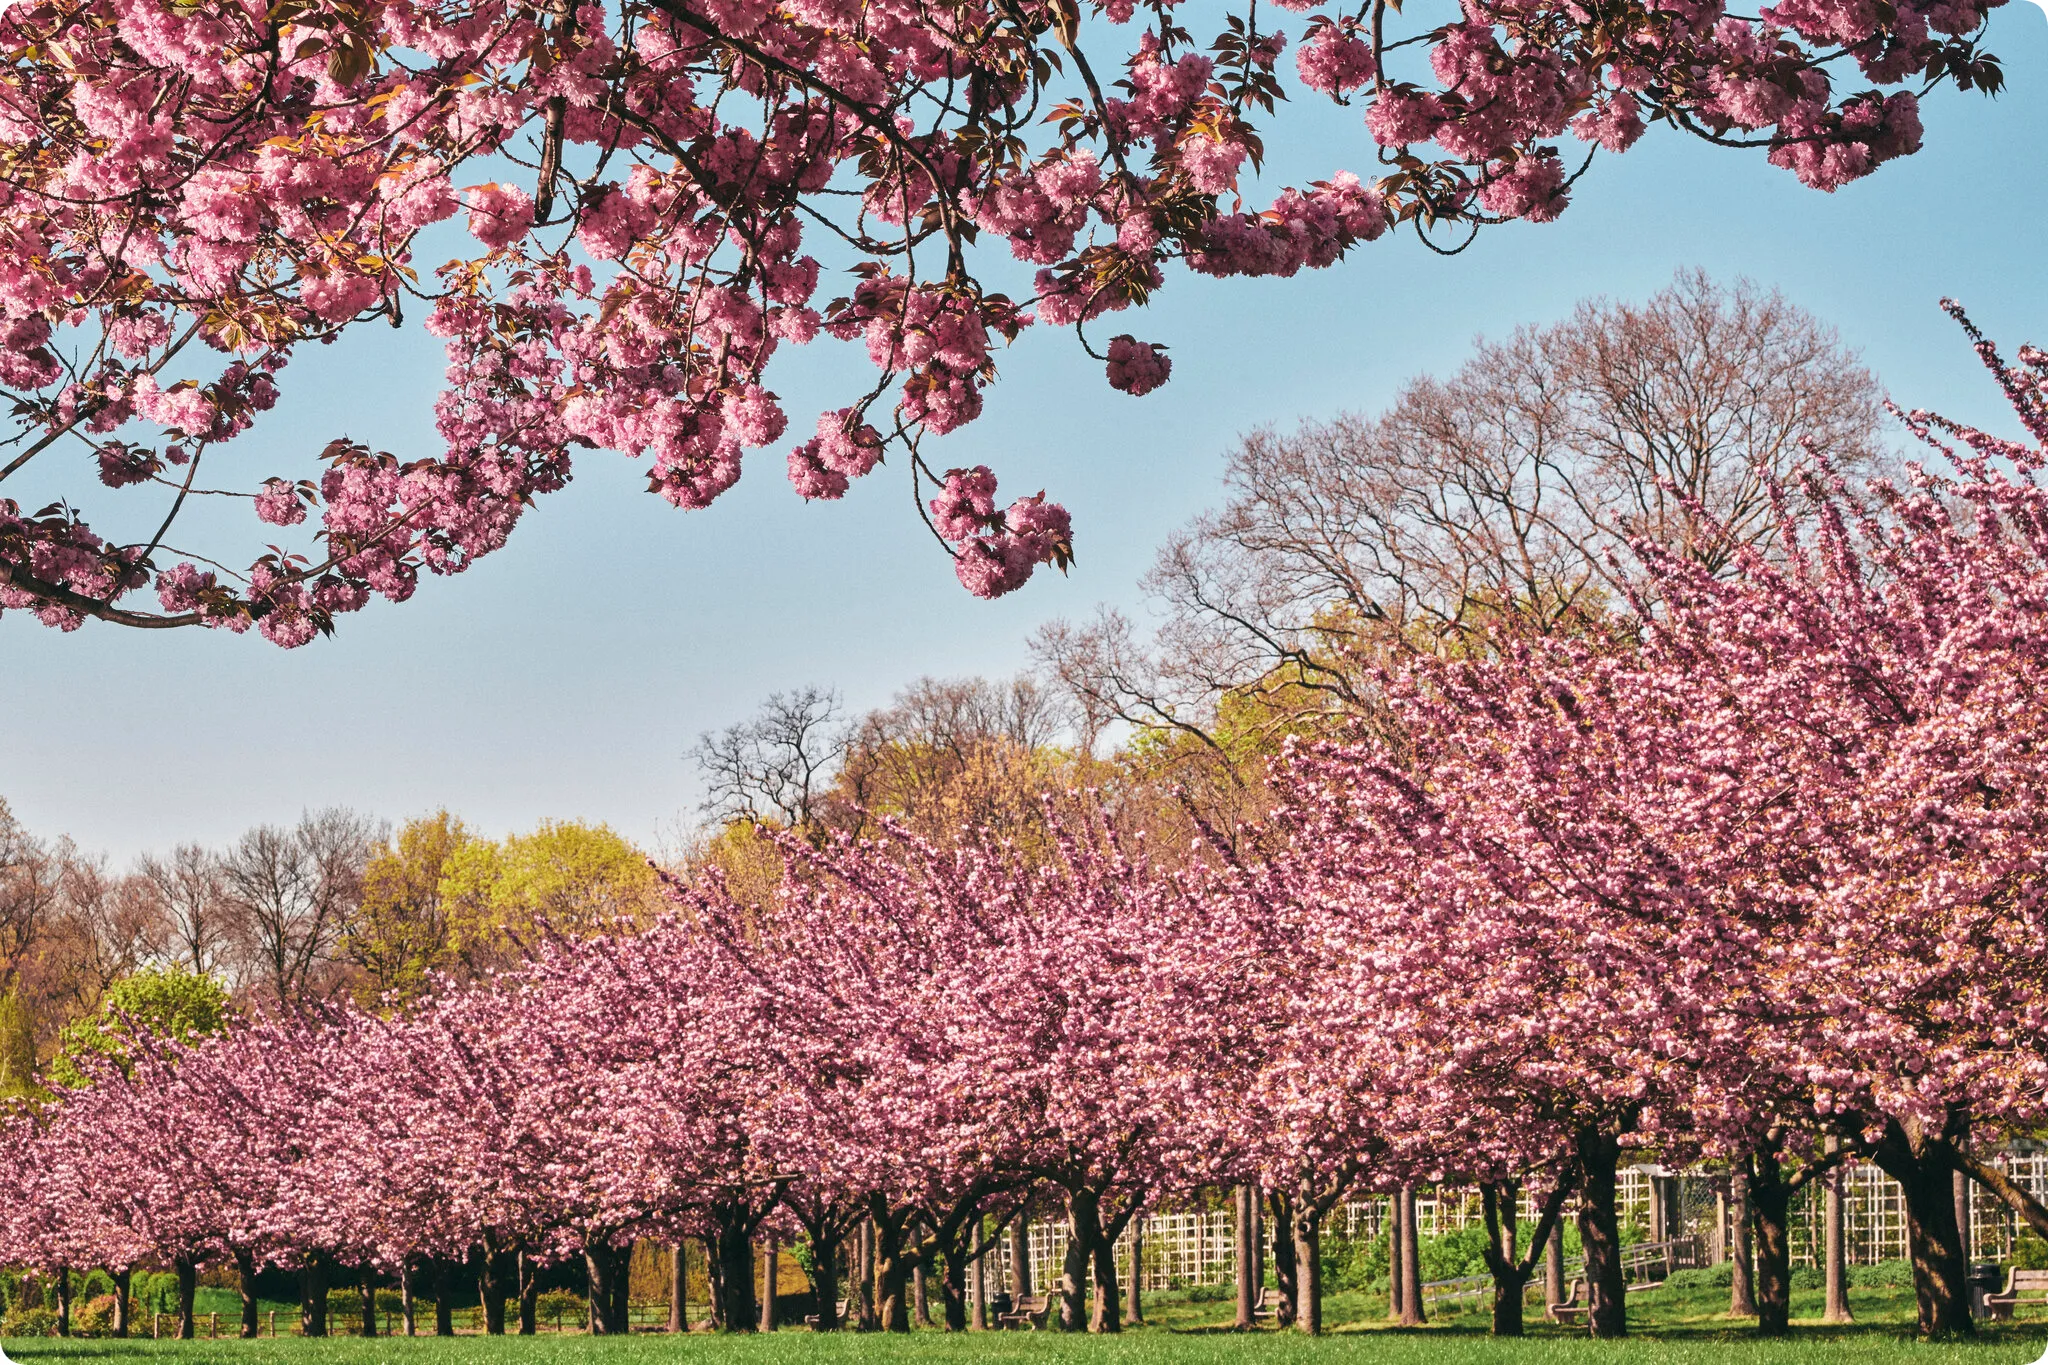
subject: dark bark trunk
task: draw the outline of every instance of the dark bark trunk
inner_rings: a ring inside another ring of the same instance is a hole
[[[838,1299],[840,1291],[839,1262],[843,1238],[828,1230],[810,1227],[807,1231],[811,1250],[809,1276],[814,1303],[816,1320],[814,1330],[823,1332],[836,1331],[841,1327],[838,1312]]]
[[[56,1286],[58,1298],[57,1330],[60,1337],[69,1338],[71,1323],[71,1291],[70,1272],[68,1267],[59,1267]]]
[[[1143,1311],[1144,1265],[1144,1216],[1140,1214],[1134,1226],[1132,1234],[1132,1277],[1128,1287],[1128,1319],[1134,1324],[1143,1325],[1145,1321]]]
[[[540,1267],[529,1253],[522,1249],[517,1260],[518,1285],[518,1335],[532,1336],[537,1334],[537,1301],[540,1291]]]
[[[453,1293],[457,1283],[457,1266],[444,1258],[436,1261],[435,1337],[452,1337],[454,1333],[452,1310]]]
[[[687,1302],[687,1275],[686,1242],[679,1241],[673,1245],[671,1253],[671,1275],[668,1326],[669,1332],[678,1333],[688,1331]],[[831,1311],[828,1306],[820,1309],[821,1313]],[[830,1248],[821,1253],[829,1257]],[[818,1250],[814,1241],[813,1250]]]
[[[984,1219],[976,1217],[971,1250],[972,1260],[969,1289],[970,1297],[969,1329],[976,1331],[987,1330],[987,1302],[988,1248],[985,1238]]]
[[[1754,1296],[1760,1336],[1783,1336],[1789,1332],[1790,1265],[1788,1222],[1791,1191],[1775,1156],[1767,1151],[1751,1155],[1747,1198],[1753,1235]]]
[[[1236,1317],[1234,1325],[1238,1331],[1250,1330],[1256,1324],[1254,1315],[1257,1298],[1254,1216],[1257,1197],[1253,1186],[1246,1184],[1237,1186],[1235,1197]]]
[[[1757,1316],[1754,1289],[1754,1260],[1751,1232],[1749,1178],[1746,1169],[1739,1165],[1730,1173],[1729,1216],[1732,1235],[1730,1312],[1731,1316]]]
[[[399,1286],[403,1332],[409,1338],[417,1335],[416,1303],[414,1289],[416,1265],[414,1258],[408,1257],[401,1259],[398,1268]]]
[[[1297,1211],[1292,1224],[1292,1236],[1296,1281],[1294,1325],[1305,1334],[1318,1337],[1322,1331],[1322,1275],[1320,1261],[1320,1228],[1323,1214],[1314,1208],[1305,1208]]]
[[[1621,1265],[1616,1196],[1619,1143],[1613,1136],[1592,1128],[1580,1131],[1575,1146],[1583,1196],[1579,1224],[1586,1265],[1588,1331],[1594,1338],[1609,1339],[1626,1336],[1625,1281]]]
[[[1419,1230],[1416,1205],[1416,1188],[1412,1183],[1402,1187],[1399,1199],[1402,1246],[1400,1268],[1402,1283],[1402,1306],[1401,1325],[1410,1327],[1423,1325],[1426,1321],[1426,1307],[1423,1301],[1419,1251]]]
[[[1553,1307],[1562,1303],[1566,1293],[1563,1250],[1562,1225],[1561,1219],[1553,1228],[1545,1244],[1544,1261],[1544,1290],[1546,1307]]]
[[[1284,1331],[1295,1326],[1299,1296],[1298,1267],[1294,1230],[1297,1211],[1294,1201],[1285,1190],[1275,1189],[1266,1194],[1273,1232],[1272,1249],[1277,1298],[1275,1316],[1276,1326]]]
[[[758,1313],[754,1291],[753,1230],[758,1219],[734,1207],[723,1207],[717,1210],[716,1238],[706,1245],[714,1271],[713,1301],[714,1324],[720,1331],[750,1333],[758,1328]]]
[[[116,1291],[115,1315],[111,1334],[117,1339],[125,1339],[131,1331],[131,1300],[132,1268],[124,1268],[113,1273],[112,1278]],[[245,1306],[245,1319],[249,1311]]]
[[[1388,1265],[1389,1293],[1388,1320],[1398,1322],[1403,1312],[1403,1289],[1404,1279],[1402,1271],[1403,1251],[1401,1204],[1399,1193],[1389,1196],[1385,1226],[1388,1243]]]
[[[1080,1208],[1085,1205],[1093,1222],[1093,1192],[1083,1191],[1069,1196],[1070,1234],[1066,1245],[1059,1288],[1060,1295],[1059,1322],[1062,1332],[1080,1332],[1086,1329],[1086,1285],[1089,1274],[1089,1249],[1081,1228]]]
[[[361,1314],[359,1335],[366,1338],[373,1338],[379,1333],[376,1317],[375,1282],[374,1272],[367,1266],[360,1269],[359,1285]]]
[[[589,1285],[590,1330],[595,1335],[621,1335],[626,1327],[618,1308],[620,1282],[627,1272],[629,1252],[604,1243],[594,1243],[584,1248]],[[752,1269],[750,1256],[745,1276],[751,1277]]]
[[[1021,1211],[1009,1226],[1013,1298],[1021,1299],[1032,1295],[1032,1273],[1029,1255],[1027,1228],[1027,1215]]]
[[[176,1280],[178,1299],[178,1322],[177,1335],[179,1340],[192,1340],[196,1338],[196,1318],[194,1307],[196,1292],[196,1263],[188,1258],[174,1260],[173,1270]]]
[[[629,1241],[620,1252],[613,1284],[611,1312],[620,1334],[630,1334],[631,1328],[630,1301],[630,1268],[634,1243]]]
[[[478,1281],[479,1293],[484,1315],[486,1334],[494,1336],[504,1336],[506,1327],[505,1302],[516,1293],[516,1271],[508,1252],[500,1248],[494,1239],[487,1239],[482,1245],[482,1257]]]
[[[240,1325],[239,1334],[242,1339],[255,1339],[259,1334],[260,1328],[255,1263],[253,1253],[239,1249],[232,1254],[236,1269],[240,1306]],[[125,1286],[122,1292],[125,1300]]]
[[[1895,1122],[1890,1124],[1872,1154],[1874,1161],[1901,1186],[1906,1207],[1909,1248],[1914,1270],[1920,1334],[1927,1339],[1973,1336],[1976,1328],[1969,1310],[1966,1260],[1957,1223],[1951,1174],[1957,1163],[1950,1145],[1938,1138],[1915,1137]]]
[[[1517,1338],[1524,1333],[1524,1295],[1539,1256],[1547,1258],[1556,1241],[1560,1218],[1570,1187],[1561,1182],[1545,1196],[1526,1254],[1520,1250],[1518,1222],[1520,1195],[1520,1183],[1512,1180],[1481,1185],[1485,1238],[1483,1253],[1494,1284],[1492,1335]],[[1561,1278],[1561,1246],[1557,1276]]]
[[[1824,1241],[1825,1299],[1824,1322],[1846,1324],[1853,1320],[1848,1301],[1847,1284],[1845,1207],[1841,1187],[1842,1171],[1838,1168],[1827,1175],[1824,1196]],[[1831,1138],[1827,1142],[1831,1153],[1839,1148],[1839,1140]]]
[[[327,1302],[328,1298],[327,1267],[323,1257],[315,1255],[307,1259],[300,1271],[301,1305],[301,1335],[307,1337],[325,1337],[327,1333]]]
[[[1093,1239],[1092,1258],[1092,1273],[1093,1307],[1089,1329],[1096,1333],[1116,1334],[1122,1331],[1122,1313],[1119,1277],[1115,1261],[1115,1239],[1098,1231]]]

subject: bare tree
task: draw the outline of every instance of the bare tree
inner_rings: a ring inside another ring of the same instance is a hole
[[[1189,733],[1215,747],[1220,708],[1228,697],[1260,700],[1273,724],[1293,729],[1313,714],[1370,707],[1367,664],[1394,649],[1479,650],[1500,631],[1576,632],[1594,628],[1624,608],[1632,543],[1646,541],[1720,573],[1744,550],[1774,551],[1773,490],[1811,453],[1851,474],[1880,461],[1878,384],[1825,325],[1779,296],[1742,281],[1726,289],[1694,270],[1642,305],[1589,301],[1563,322],[1484,344],[1452,378],[1414,380],[1387,412],[1251,433],[1229,457],[1224,506],[1198,519],[1163,548],[1146,585],[1165,616],[1154,640],[1113,612],[1084,627],[1056,621],[1033,640],[1040,663],[1094,719]],[[1784,485],[1799,513],[1797,480]]]
[[[40,939],[49,931],[62,891],[62,862],[51,849],[21,826],[4,800],[0,800],[0,997],[12,993],[24,971],[28,969]]]
[[[173,965],[196,974],[227,978],[234,953],[232,912],[226,897],[223,867],[219,856],[195,843],[177,846],[170,855],[144,857],[138,871],[156,902],[162,936],[158,953]]]
[[[361,895],[362,873],[379,834],[368,819],[350,810],[332,808],[305,815],[293,829],[262,825],[247,832],[220,861],[221,880],[248,982],[284,1006],[303,1000],[322,984],[323,970],[334,961],[336,946]]]
[[[69,957],[77,979],[78,1004],[81,1010],[96,1008],[100,996],[113,982],[136,971],[158,953],[167,931],[160,901],[148,879],[140,874],[118,875],[111,873],[104,858],[75,855],[65,859],[62,876],[63,916],[70,935]]]
[[[734,724],[719,733],[702,733],[693,755],[708,787],[701,809],[719,820],[773,821],[791,829],[813,828],[820,803],[845,748],[838,694],[824,687],[806,686],[791,692],[772,694],[752,719]]]

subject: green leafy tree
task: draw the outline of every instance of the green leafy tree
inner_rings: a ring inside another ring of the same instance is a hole
[[[224,1031],[233,1013],[226,990],[213,977],[172,968],[141,971],[117,981],[107,989],[96,1012],[66,1025],[60,1036],[59,1051],[51,1066],[51,1078],[60,1085],[73,1088],[88,1084],[89,1061],[103,1059],[126,1071],[132,1046],[143,1038],[167,1038],[181,1043]]]
[[[451,965],[451,926],[442,886],[452,864],[477,839],[445,809],[406,823],[394,837],[374,854],[364,870],[361,902],[341,941],[341,954],[358,972],[355,994],[366,1007],[385,1000],[402,1001],[418,997],[431,973]]]

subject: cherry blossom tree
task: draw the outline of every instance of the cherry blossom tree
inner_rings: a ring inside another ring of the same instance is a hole
[[[1039,493],[1003,501],[988,467],[936,469],[923,444],[979,416],[999,348],[1033,325],[1075,329],[1114,387],[1141,395],[1169,378],[1166,349],[1103,320],[1149,300],[1174,269],[1207,276],[1284,276],[1323,267],[1404,223],[1441,251],[1491,222],[1557,218],[1596,153],[1627,151],[1654,122],[1765,157],[1825,191],[1921,146],[1920,97],[1945,84],[1996,90],[2001,72],[1979,43],[1992,0],[1917,0],[1876,9],[1839,0],[1788,0],[1744,16],[1710,0],[1676,11],[1632,0],[1614,12],[1492,1],[1407,13],[1382,0],[1300,18],[1226,5],[1200,16],[1166,0],[1033,0],[856,8],[821,0],[622,0],[617,4],[314,0],[191,9],[159,0],[48,0],[7,10],[0,132],[10,161],[1,381],[17,415],[0,478],[38,491],[0,519],[0,602],[56,625],[211,626],[301,645],[377,595],[395,601],[503,546],[531,501],[568,483],[579,448],[644,458],[651,491],[684,509],[711,503],[738,479],[745,450],[779,446],[800,496],[833,500],[894,450],[964,587],[992,597],[1072,554],[1068,514]],[[312,459],[243,473],[222,450],[258,426],[302,351],[409,313],[447,347],[449,381],[435,408],[443,449],[391,455],[340,434]],[[1279,113],[1290,90],[1363,111],[1359,140],[1322,178],[1246,205],[1269,138],[1303,137]],[[824,413],[789,415],[768,385],[776,352],[823,336],[863,345],[876,379]],[[290,534],[260,554],[188,540],[190,507],[221,499]],[[93,508],[61,462],[81,456],[98,476]]]

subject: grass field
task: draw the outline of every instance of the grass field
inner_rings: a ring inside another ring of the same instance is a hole
[[[1148,1323],[1117,1338],[1070,1337],[1054,1333],[947,1334],[922,1330],[904,1337],[788,1331],[752,1338],[642,1333],[625,1339],[545,1334],[535,1338],[405,1338],[172,1342],[91,1340],[9,1339],[5,1351],[21,1365],[63,1361],[162,1361],[166,1365],[543,1365],[1058,1365],[1220,1365],[1245,1361],[1263,1365],[1701,1365],[1934,1365],[1961,1359],[1981,1365],[2030,1365],[2048,1341],[2048,1317],[1988,1328],[1981,1339],[1967,1344],[1924,1345],[1913,1340],[1911,1291],[1861,1290],[1851,1293],[1858,1324],[1844,1328],[1819,1325],[1820,1294],[1794,1294],[1795,1330],[1789,1341],[1756,1342],[1744,1322],[1725,1316],[1726,1291],[1666,1289],[1630,1296],[1631,1340],[1599,1343],[1537,1323],[1522,1341],[1495,1341],[1486,1335],[1486,1315],[1478,1308],[1442,1313],[1426,1329],[1389,1329],[1379,1317],[1384,1307],[1359,1295],[1333,1295],[1326,1306],[1332,1334],[1318,1341],[1269,1331],[1243,1335],[1226,1330],[1231,1305],[1160,1295],[1147,1302]]]

